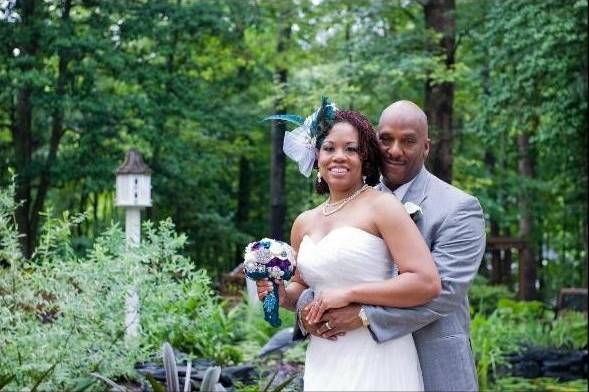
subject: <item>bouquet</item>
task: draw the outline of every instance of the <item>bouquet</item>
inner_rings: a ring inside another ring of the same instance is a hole
[[[279,279],[286,281],[290,280],[294,274],[295,268],[295,262],[292,248],[286,243],[268,238],[264,238],[259,241],[253,242],[247,245],[244,256],[244,271],[246,276],[255,281],[267,278],[274,280]],[[281,326],[281,321],[278,314],[279,304],[279,300],[278,285],[273,281],[273,291],[266,296],[263,301],[264,319],[274,327]]]

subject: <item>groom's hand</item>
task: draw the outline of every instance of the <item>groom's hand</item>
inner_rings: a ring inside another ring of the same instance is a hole
[[[361,305],[357,304],[352,304],[341,308],[333,309],[326,311],[317,325],[322,326],[318,329],[321,337],[329,339],[332,339],[343,334],[348,331],[354,330],[363,326],[362,321],[359,316]]]
[[[315,323],[307,321],[309,310],[304,307],[299,313],[299,322],[302,323],[303,328],[310,334],[317,337],[323,337],[322,334],[326,329],[325,323],[320,321],[320,322]],[[337,340],[337,336],[342,336],[346,333],[342,333],[344,332],[331,336],[327,339],[334,341]]]

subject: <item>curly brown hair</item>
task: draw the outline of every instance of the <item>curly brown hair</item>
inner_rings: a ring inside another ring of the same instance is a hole
[[[332,126],[338,123],[344,122],[353,126],[358,132],[359,141],[358,150],[362,164],[362,175],[366,177],[366,184],[373,186],[378,183],[380,174],[379,170],[381,162],[381,156],[374,130],[369,120],[359,112],[351,110],[337,110],[334,121]],[[317,193],[324,194],[329,193],[329,188],[325,181],[319,182],[315,179],[315,189]],[[319,148],[331,129],[319,140],[317,140],[317,148]],[[317,161],[314,166],[318,170]]]

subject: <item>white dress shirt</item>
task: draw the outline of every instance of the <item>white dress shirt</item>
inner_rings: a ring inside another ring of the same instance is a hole
[[[389,188],[387,187],[383,181],[383,177],[381,176],[380,180],[380,184],[377,185],[376,189],[380,191],[390,192],[394,195],[400,200],[401,202],[407,191],[415,179],[415,177],[408,182],[400,186],[395,190],[393,191]]]

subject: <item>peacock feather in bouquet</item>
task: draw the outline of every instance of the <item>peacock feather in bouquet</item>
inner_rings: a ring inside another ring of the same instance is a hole
[[[272,239],[264,238],[247,245],[244,256],[244,271],[246,276],[254,281],[265,279],[270,279],[273,283],[273,290],[263,299],[264,319],[274,327],[281,326],[281,321],[279,317],[279,297],[278,286],[275,282],[276,279],[287,281],[293,277],[296,265],[292,248],[287,243]]]

